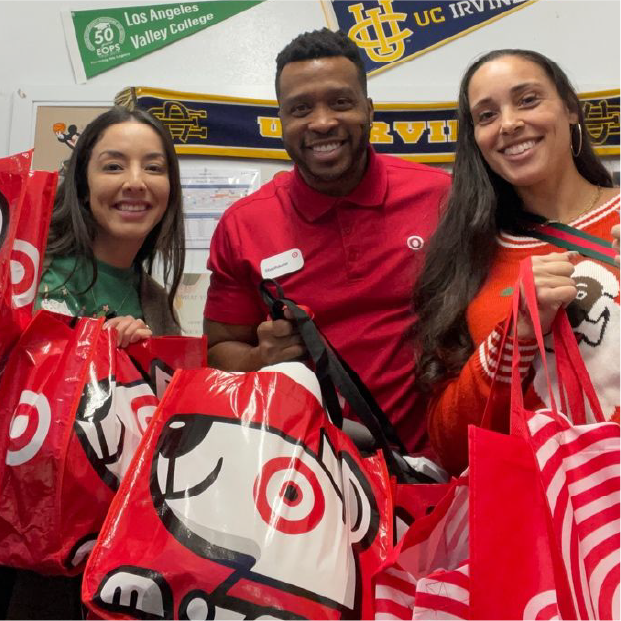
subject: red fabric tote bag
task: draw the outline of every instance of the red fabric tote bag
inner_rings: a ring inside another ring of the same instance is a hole
[[[475,619],[618,618],[619,576],[619,425],[602,421],[591,425],[575,425],[558,412],[549,380],[551,409],[531,412],[524,409],[519,367],[519,348],[514,348],[510,436],[471,426],[469,432],[470,469],[458,479],[432,513],[414,523],[376,577],[376,618],[470,618]],[[604,419],[565,314],[562,310],[554,323],[556,364],[564,404],[576,418],[584,420],[584,395],[597,421]],[[539,326],[531,264],[524,263],[520,272],[534,324]],[[540,329],[537,335],[541,352],[545,352]],[[515,293],[513,312],[517,315],[518,297]]]
[[[469,532],[468,520],[469,500],[468,477],[467,472],[447,485],[438,484],[438,488],[445,493],[430,513],[415,520],[387,558],[374,577],[375,619],[394,619],[467,618],[469,601],[468,586]]]
[[[602,619],[619,618],[620,558],[620,428],[617,423],[606,421],[565,313],[559,312],[553,326],[557,372],[563,409],[570,412],[573,420],[585,420],[585,400],[589,405],[592,416],[597,422],[590,424],[574,424],[558,411],[547,369],[551,408],[532,412],[524,408],[521,390],[512,383],[512,421],[514,432],[524,437],[534,454],[552,522],[553,539],[560,554],[569,586],[574,613],[577,618]],[[527,301],[535,326],[539,327],[532,271],[527,263],[522,263],[521,274]],[[516,378],[520,355],[516,351],[513,362],[513,373]],[[544,351],[542,334],[539,328],[537,334],[540,350]]]

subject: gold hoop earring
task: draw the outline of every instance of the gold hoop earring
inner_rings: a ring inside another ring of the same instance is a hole
[[[580,123],[575,123],[577,124],[571,125],[572,130],[571,135],[570,147],[573,157],[576,158],[580,155],[582,148],[583,140],[582,133],[582,129]],[[574,149],[574,144],[573,136],[574,134],[573,130],[574,126],[578,128],[579,140],[577,152]]]

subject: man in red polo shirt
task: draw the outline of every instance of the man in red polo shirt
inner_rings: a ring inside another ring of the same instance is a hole
[[[394,424],[409,452],[423,452],[427,446],[424,410],[416,407],[413,370],[414,353],[407,334],[412,321],[410,301],[414,278],[423,262],[423,246],[436,227],[439,206],[449,187],[449,175],[442,170],[375,153],[368,143],[374,108],[367,95],[365,70],[356,45],[343,34],[324,29],[300,35],[284,48],[277,58],[276,89],[285,148],[296,166],[293,171],[280,174],[253,194],[235,203],[225,212],[212,239],[208,267],[212,272],[205,310],[205,331],[208,337],[210,366],[226,370],[249,371],[304,355],[304,347],[289,320],[269,320],[257,286],[263,277],[276,278],[289,298],[312,309],[316,323],[350,366],[358,373]]]

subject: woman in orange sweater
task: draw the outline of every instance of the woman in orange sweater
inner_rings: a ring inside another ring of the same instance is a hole
[[[531,256],[543,333],[547,333],[559,307],[565,306],[606,417],[619,420],[619,269],[613,260],[582,256],[531,236],[534,222],[557,221],[603,239],[618,238],[619,211],[619,191],[592,149],[581,105],[563,70],[540,53],[524,50],[496,50],[485,55],[471,65],[461,81],[458,108],[459,130],[451,196],[428,250],[425,266],[415,287],[414,308],[417,318],[413,333],[420,350],[416,377],[419,389],[429,394],[428,425],[431,441],[444,467],[455,475],[467,466],[467,425],[480,424],[494,374],[498,372],[499,388],[492,408],[492,429],[508,431],[512,340],[499,352],[499,340],[510,309],[511,298],[521,259]],[[525,315],[518,320],[518,342],[522,355],[521,373],[526,383],[525,405],[530,408],[542,407],[547,398],[547,386],[542,377],[532,325]]]

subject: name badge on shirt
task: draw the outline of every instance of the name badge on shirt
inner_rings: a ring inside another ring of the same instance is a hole
[[[301,250],[297,248],[293,248],[282,253],[263,259],[260,264],[261,274],[263,278],[275,278],[290,273],[298,271],[304,266],[304,261]]]

